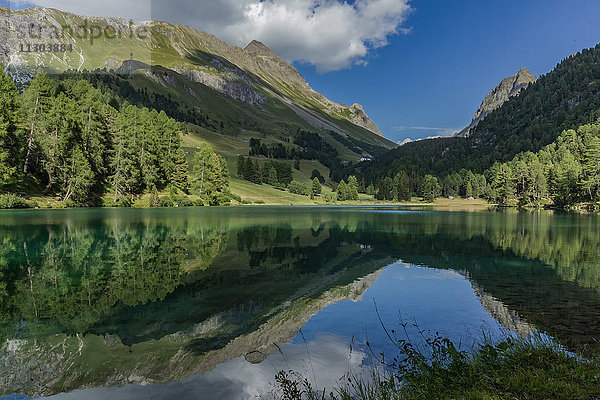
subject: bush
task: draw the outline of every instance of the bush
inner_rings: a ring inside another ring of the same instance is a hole
[[[0,196],[0,209],[20,209],[29,208],[29,204],[22,198],[14,194],[5,194]]]
[[[204,200],[200,198],[200,199],[193,200],[193,206],[201,207],[205,205],[204,202]]]
[[[174,203],[171,197],[169,196],[162,196],[164,197],[160,197],[158,201],[158,207],[173,207],[174,205]]]
[[[334,202],[337,200],[337,196],[336,193],[325,193],[323,197],[325,201],[329,203]]]
[[[289,189],[290,193],[298,194],[301,195],[310,196],[311,190],[309,186],[302,183],[296,181],[292,181],[289,186]]]
[[[128,196],[121,196],[117,198],[117,199],[114,203],[114,207],[132,207],[133,203],[132,199]]]
[[[68,199],[63,201],[62,200],[62,204],[64,208],[75,208],[79,206],[79,203],[76,202],[70,199]]]
[[[194,202],[186,196],[176,196],[174,200],[174,202],[177,206],[182,207],[189,207],[194,205]]]

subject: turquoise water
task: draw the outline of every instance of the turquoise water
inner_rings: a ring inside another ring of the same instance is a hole
[[[480,340],[483,332],[498,336],[506,334],[525,336],[534,331],[553,336],[569,349],[592,344],[599,338],[600,289],[600,221],[597,215],[559,214],[548,212],[452,212],[413,208],[273,207],[231,207],[175,209],[98,209],[4,212],[0,214],[0,362],[0,394],[14,398],[16,393],[62,399],[196,398],[200,399],[269,397],[277,371],[293,369],[309,378],[315,387],[333,387],[346,373],[366,373],[378,365],[374,356],[394,357],[394,347],[383,328],[398,330],[400,322],[408,323],[409,336],[419,329],[438,333],[460,342],[465,349]]]

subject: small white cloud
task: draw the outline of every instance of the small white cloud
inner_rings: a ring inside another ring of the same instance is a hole
[[[435,133],[424,138],[413,139],[413,141],[428,139],[432,139],[446,137],[450,137],[459,131],[459,129],[453,128],[434,127],[420,126],[398,126],[393,128],[394,130],[399,131],[431,131]],[[406,138],[403,142],[410,139]],[[398,143],[401,145],[406,143]]]
[[[401,146],[408,143],[412,142],[413,140],[409,138],[406,138],[402,140],[397,142],[397,144]]]

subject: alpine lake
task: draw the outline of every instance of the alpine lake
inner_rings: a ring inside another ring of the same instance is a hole
[[[9,399],[42,398],[61,399],[240,399],[269,398],[275,389],[275,376],[279,370],[293,370],[310,380],[315,388],[332,388],[350,374],[368,374],[378,366],[377,357],[393,357],[396,349],[387,333],[408,322],[408,336],[420,331],[436,333],[470,347],[485,335],[525,337],[534,333],[553,338],[570,351],[595,344],[600,337],[600,215],[592,214],[504,210],[446,211],[425,207],[294,207],[250,206],[158,209],[95,209],[0,211],[0,396]]]

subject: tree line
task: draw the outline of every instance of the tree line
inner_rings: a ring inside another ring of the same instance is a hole
[[[448,197],[461,196],[465,198],[483,198],[494,203],[513,206],[553,206],[562,208],[584,203],[595,203],[600,201],[600,119],[597,123],[583,125],[576,129],[565,130],[557,140],[534,153],[530,151],[519,154],[507,162],[497,162],[481,174],[463,168],[459,171],[446,174],[423,173],[409,165],[395,164],[398,170],[390,176],[388,171],[365,189],[366,193],[373,194],[377,199],[392,201],[409,201],[412,195],[419,195],[430,203],[440,196]]]
[[[159,191],[169,187],[187,193],[195,192],[209,202],[220,202],[229,195],[225,163],[215,155],[209,147],[200,148],[193,164],[207,166],[190,176],[186,155],[181,146],[182,125],[164,113],[119,102],[115,98],[92,87],[87,81],[79,79],[64,79],[57,81],[42,73],[35,75],[22,94],[18,92],[12,79],[2,71],[0,77],[0,192],[16,192],[39,191],[47,195],[58,195],[62,201],[85,205],[99,204],[104,194],[111,193],[115,204],[126,204],[131,197]]]
[[[475,127],[468,138],[453,137],[423,140],[405,144],[375,158],[370,162],[363,162],[343,172],[347,175],[354,174],[373,184],[383,175],[393,177],[403,166],[410,165],[410,170],[404,169],[409,175],[413,172],[421,178],[428,174],[439,177],[444,177],[449,173],[458,173],[463,169],[482,174],[497,162],[508,162],[519,154],[530,151],[536,153],[556,140],[562,132],[595,121],[600,115],[600,44],[566,58],[551,71],[529,86],[518,95],[510,99],[491,113]]]
[[[518,155],[509,162],[501,163],[496,163],[486,172],[491,186],[489,193],[490,200],[507,205],[540,205],[553,204],[559,207],[568,207],[580,203],[592,203],[600,201],[600,119],[597,123],[580,126],[577,130],[570,129],[563,132],[557,140],[536,153],[526,152]]]

